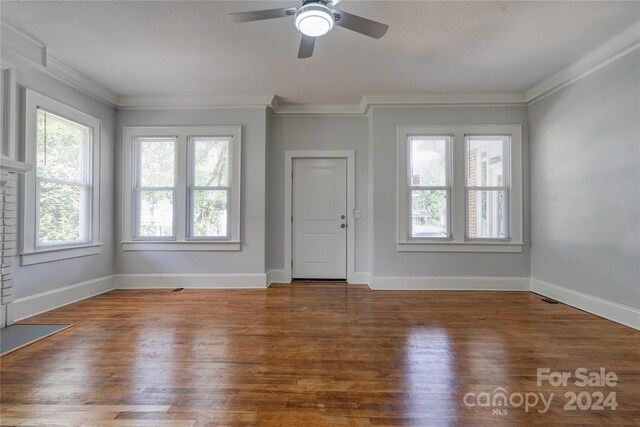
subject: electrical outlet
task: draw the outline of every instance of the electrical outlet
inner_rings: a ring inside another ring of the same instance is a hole
[[[361,216],[361,210],[355,209],[353,211],[353,217],[356,218],[360,218]]]

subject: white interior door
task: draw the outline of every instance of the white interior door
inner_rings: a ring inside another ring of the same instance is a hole
[[[292,278],[346,279],[347,211],[347,166],[346,159],[293,159],[293,198],[292,203],[293,225]]]

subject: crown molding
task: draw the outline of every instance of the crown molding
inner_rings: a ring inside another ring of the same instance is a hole
[[[272,115],[302,116],[317,115],[364,115],[368,107],[364,102],[364,96],[360,104],[347,104],[335,105],[319,104],[315,105],[311,104],[301,104],[297,105],[291,104],[281,104],[278,96],[274,96],[270,106],[269,105],[269,110]]]
[[[273,95],[269,95],[259,96],[119,96],[118,109],[124,110],[147,109],[196,109],[219,108],[263,107],[271,106],[273,99]]]
[[[640,22],[627,30],[614,37],[596,49],[538,83],[525,93],[526,101],[530,104],[534,103],[547,96],[581,79],[640,47]]]
[[[20,31],[3,21],[0,21],[0,44],[2,48],[2,60],[8,60],[10,63],[19,65],[26,64],[40,68],[47,67],[47,47],[43,44]]]
[[[282,104],[277,96],[196,96],[119,96],[118,108],[122,110],[147,109],[192,109],[258,107],[267,107],[272,115],[300,116],[319,115],[362,115],[367,114],[369,108],[376,105],[385,106],[409,106],[454,105],[458,106],[473,105],[493,105],[526,106],[525,94],[517,93],[508,93],[504,94],[457,94],[453,95],[439,94],[409,95],[373,95],[363,96],[359,104],[343,104],[339,105],[315,104],[298,105]]]
[[[118,95],[87,77],[48,55],[46,46],[43,44],[4,22],[0,20],[1,34],[1,54],[2,62],[8,64],[12,67],[25,67],[34,68],[112,107],[116,107],[118,103]]]
[[[121,96],[48,55],[45,45],[4,22],[0,20],[1,28],[0,46],[3,67],[28,67],[35,68],[64,83],[112,107],[125,110],[140,109],[191,109],[256,107],[267,108],[270,114],[278,116],[347,115],[366,115],[372,106],[524,106],[529,105],[575,82],[640,47],[640,22],[621,33],[588,54],[543,80],[524,93],[443,94],[395,95],[364,95],[359,103],[335,105],[310,104],[298,105],[282,103],[277,96]]]
[[[94,98],[107,104],[112,107],[116,107],[119,102],[119,98],[117,94],[76,71],[48,55],[47,62],[46,73],[60,81]]]
[[[313,115],[366,115],[372,106],[493,106],[527,106],[526,100],[523,93],[489,93],[487,94],[431,94],[409,95],[364,95],[359,104],[329,105],[294,105],[280,104],[276,95],[270,109],[273,115],[292,115],[296,116]]]
[[[12,65],[20,66],[24,65],[44,69],[47,64],[47,49],[45,45],[18,30],[2,21],[0,21],[0,45],[2,61],[10,63]]]
[[[520,93],[474,93],[470,94],[429,94],[407,95],[365,95],[362,102],[368,106],[380,105],[391,106],[404,106],[419,105],[419,106],[440,105],[526,105],[526,100],[524,94]]]

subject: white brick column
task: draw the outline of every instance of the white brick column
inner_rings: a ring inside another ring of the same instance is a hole
[[[1,310],[0,323],[0,327],[9,326],[13,320],[13,308],[12,303],[14,299],[13,278],[13,264],[16,254],[17,216],[17,176],[15,172],[9,171],[2,171],[2,181],[7,181],[2,189],[0,199],[1,211],[0,211],[2,231],[1,250],[1,258],[0,256],[1,268],[0,303]]]

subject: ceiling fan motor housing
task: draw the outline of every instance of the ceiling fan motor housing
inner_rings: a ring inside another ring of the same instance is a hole
[[[335,17],[331,9],[323,4],[322,2],[314,1],[306,1],[303,5],[295,14],[295,24],[297,29],[307,36],[318,37],[328,33],[333,27],[335,23]]]

